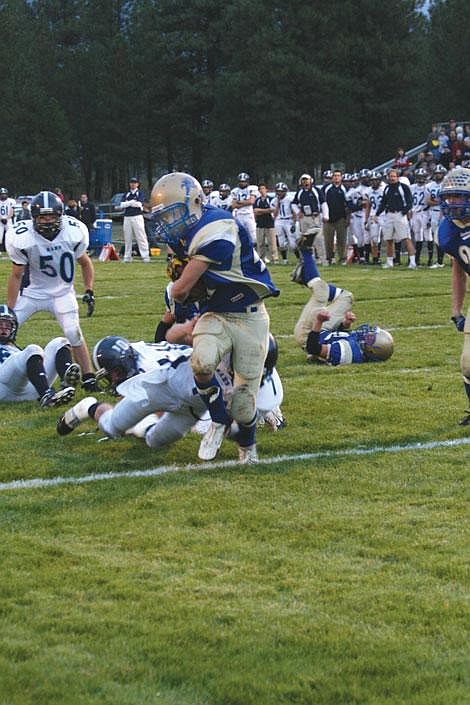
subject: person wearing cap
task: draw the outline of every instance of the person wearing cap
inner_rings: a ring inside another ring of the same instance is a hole
[[[323,237],[320,235],[321,231],[321,214],[324,220],[328,220],[329,216],[328,208],[321,188],[318,189],[313,186],[313,179],[310,174],[304,173],[299,177],[299,187],[292,201],[295,222],[299,222],[301,236],[311,236],[315,238],[314,243],[321,264],[327,263]]]
[[[123,224],[125,248],[123,262],[132,262],[132,248],[133,238],[135,238],[143,262],[150,262],[148,239],[146,235],[143,213],[144,196],[139,187],[140,183],[138,178],[134,176],[129,179],[129,190],[124,196],[123,200],[119,206],[124,209],[124,220]]]

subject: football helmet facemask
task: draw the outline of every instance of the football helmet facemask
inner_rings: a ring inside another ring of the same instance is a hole
[[[94,365],[97,371],[95,376],[100,386],[103,387],[109,386],[114,391],[120,383],[138,374],[137,359],[137,354],[126,338],[119,336],[107,336],[98,341],[94,347],[92,356]]]
[[[367,360],[373,362],[385,361],[393,355],[394,343],[392,335],[387,331],[377,326],[372,326],[365,324],[360,326],[355,330],[356,336],[362,351]]]
[[[230,195],[231,189],[229,185],[225,183],[221,183],[219,187],[219,194],[220,198],[224,199],[228,197]]]
[[[18,328],[18,321],[15,312],[5,304],[0,304],[0,343],[9,343],[15,341]]]
[[[151,193],[150,202],[156,238],[160,241],[175,246],[180,245],[180,242],[186,231],[199,221],[203,212],[203,193],[201,184],[191,175],[181,172],[175,172],[162,177],[155,183]]]
[[[47,191],[41,191],[32,200],[30,209],[35,231],[48,240],[52,240],[57,236],[60,231],[63,211],[63,204],[60,198],[54,193]],[[47,222],[39,222],[40,216],[54,216]]]
[[[455,168],[448,172],[442,182],[440,191],[441,209],[445,216],[454,221],[467,223],[470,218],[470,168]]]
[[[8,189],[7,189],[3,187],[1,188],[0,189],[0,200],[4,201],[5,200],[7,199],[8,195]]]

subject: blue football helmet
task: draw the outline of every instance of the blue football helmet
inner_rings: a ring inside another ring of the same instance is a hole
[[[63,204],[60,198],[55,194],[49,191],[42,191],[33,198],[30,207],[34,228],[41,236],[48,240],[54,240],[60,231],[63,212]],[[54,219],[50,222],[44,223],[38,223],[38,216],[53,215]]]
[[[467,221],[470,217],[470,168],[457,167],[448,172],[442,182],[440,191],[441,209],[444,215],[452,220],[461,221]],[[451,202],[448,201],[451,197]]]
[[[156,239],[173,247],[181,247],[181,240],[185,233],[200,220],[203,212],[204,195],[201,184],[191,175],[181,172],[174,172],[160,178],[153,187],[150,200]]]
[[[5,304],[0,304],[0,343],[9,343],[15,341],[18,328],[18,321],[15,312]]]
[[[94,348],[92,356],[94,365],[97,371],[96,375],[96,379],[101,382],[104,380],[114,390],[122,382],[138,374],[137,359],[137,354],[126,338],[119,336],[107,336],[98,341]]]
[[[392,335],[387,331],[377,326],[371,326],[367,324],[363,324],[354,331],[356,338],[365,357],[369,361],[374,362],[378,362],[386,360],[393,354],[394,344]]]

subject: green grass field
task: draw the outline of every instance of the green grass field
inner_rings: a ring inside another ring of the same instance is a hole
[[[287,428],[275,434],[263,427],[257,434],[261,462],[258,466],[220,465],[236,458],[236,447],[225,441],[218,461],[197,470],[198,436],[191,435],[163,452],[152,451],[136,438],[102,442],[91,421],[64,439],[55,434],[57,410],[40,411],[36,403],[0,404],[1,484],[21,479],[78,478],[96,473],[124,473],[167,466],[192,467],[158,476],[125,477],[58,486],[1,488],[0,705],[275,705],[295,703],[322,705],[463,705],[470,702],[469,611],[469,444],[469,429],[457,426],[466,406],[459,370],[462,339],[450,323],[450,269],[409,271],[404,266],[391,271],[354,266],[323,269],[324,277],[355,292],[358,322],[377,322],[393,331],[397,351],[388,363],[335,369],[308,365],[292,338],[293,326],[309,292],[289,281],[290,268],[272,268],[273,276],[282,289],[281,298],[267,302],[280,348],[278,369],[284,382]],[[121,334],[133,340],[151,340],[163,308],[164,257],[147,264],[96,263],[96,313],[81,322],[90,347],[105,334]],[[40,314],[20,329],[18,344],[44,343],[61,332],[53,319]],[[10,264],[0,260],[0,288],[4,292]]]

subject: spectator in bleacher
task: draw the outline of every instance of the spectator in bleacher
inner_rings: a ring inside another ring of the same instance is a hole
[[[417,157],[417,161],[414,165],[415,172],[418,169],[423,168],[428,169],[428,163],[426,157],[426,152],[424,151],[420,151]]]
[[[398,147],[396,155],[393,163],[392,168],[405,169],[412,164],[403,147]]]
[[[451,154],[450,147],[450,139],[444,127],[441,127],[439,133],[439,162],[448,168],[449,163]]]
[[[426,152],[432,152],[435,159],[439,158],[438,157],[439,151],[439,134],[437,124],[433,123],[431,127],[431,132],[428,134],[426,142]]]

